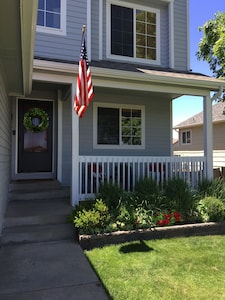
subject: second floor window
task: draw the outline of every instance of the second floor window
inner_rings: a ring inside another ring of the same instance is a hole
[[[182,144],[191,144],[191,131],[187,130],[189,131],[183,131],[181,134],[182,140]]]
[[[38,3],[38,10],[37,23],[39,31],[50,33],[63,34],[65,33],[65,27],[66,5],[66,0],[39,0]]]
[[[110,31],[111,38],[110,45],[110,55],[115,55],[123,57],[132,58],[139,60],[143,60],[157,61],[158,57],[158,46],[157,42],[159,38],[158,35],[158,16],[159,12],[156,10],[148,10],[144,8],[140,7],[130,7],[117,5],[117,2],[112,2],[110,5],[110,19],[111,17]]]

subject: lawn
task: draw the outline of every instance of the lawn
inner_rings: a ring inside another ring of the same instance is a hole
[[[152,299],[157,300],[170,299],[195,300],[225,299],[225,236],[207,236],[203,237],[199,237],[179,238],[133,242],[93,249],[85,252],[93,267],[111,296],[115,300],[148,300]]]

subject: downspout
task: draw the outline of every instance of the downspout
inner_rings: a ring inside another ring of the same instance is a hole
[[[224,87],[220,86],[219,91],[215,93],[214,94],[211,98],[211,102],[213,102],[215,100],[221,100],[222,98],[221,97],[223,92],[223,88]]]

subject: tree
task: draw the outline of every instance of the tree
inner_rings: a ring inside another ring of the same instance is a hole
[[[209,63],[210,69],[217,78],[225,77],[225,13],[219,12],[214,15],[214,18],[208,21],[201,27],[199,27],[199,31],[203,33],[203,37],[199,44],[199,48],[196,54],[199,60],[203,59]]]

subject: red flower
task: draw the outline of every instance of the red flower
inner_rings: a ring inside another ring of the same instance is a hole
[[[176,221],[180,221],[181,219],[180,213],[178,212],[174,212],[174,216]]]
[[[169,220],[172,218],[172,214],[170,213],[166,213],[168,214],[164,214],[164,219]]]

